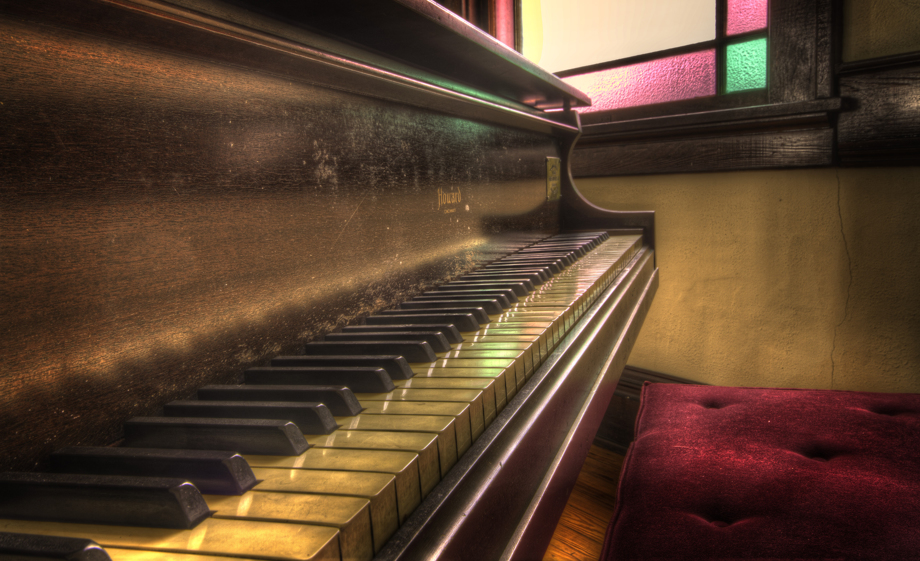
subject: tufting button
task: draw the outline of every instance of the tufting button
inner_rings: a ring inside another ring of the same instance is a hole
[[[819,462],[827,462],[842,453],[838,450],[833,450],[821,445],[813,445],[809,447],[795,453],[798,453],[808,459]]]
[[[874,407],[867,409],[871,412],[879,415],[890,416],[897,416],[903,412],[891,408],[879,407]]]
[[[704,508],[699,517],[713,527],[722,528],[730,526],[740,519],[732,509],[728,509],[723,506],[716,505],[712,505],[708,508]]]

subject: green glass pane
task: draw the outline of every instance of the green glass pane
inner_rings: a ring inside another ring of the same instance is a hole
[[[726,53],[726,92],[765,88],[767,84],[767,38],[761,38],[745,42],[728,45]]]

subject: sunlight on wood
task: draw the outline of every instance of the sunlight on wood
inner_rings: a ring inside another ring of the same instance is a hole
[[[605,533],[615,507],[617,487],[624,457],[608,450],[592,445],[576,484],[544,556],[544,561],[593,561],[599,559],[603,545]]]

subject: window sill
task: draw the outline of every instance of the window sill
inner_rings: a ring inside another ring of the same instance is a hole
[[[820,123],[828,123],[831,114],[840,111],[842,103],[840,97],[803,102],[786,103],[727,109],[694,113],[617,121],[613,122],[584,125],[581,143],[585,143],[666,136],[670,137],[769,128],[781,128],[797,125]]]
[[[606,176],[640,174],[703,172],[754,169],[810,167],[833,165],[834,115],[842,109],[842,99],[836,98],[798,102],[773,104],[590,124],[586,124],[572,156],[572,170],[575,177]]]

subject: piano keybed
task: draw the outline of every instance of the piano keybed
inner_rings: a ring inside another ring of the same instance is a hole
[[[641,247],[641,236],[615,236],[596,234],[560,234],[423,295],[391,316],[428,318],[456,314],[462,298],[478,309],[484,300],[507,302],[503,309],[493,309],[479,329],[462,331],[462,341],[434,354],[434,359],[408,363],[412,377],[392,379],[390,391],[354,391],[362,409],[357,415],[333,416],[337,428],[326,434],[304,434],[310,447],[300,454],[283,455],[245,452],[241,455],[259,483],[240,494],[203,494],[203,498],[213,515],[189,529],[161,528],[11,518],[7,509],[0,510],[0,532],[86,538],[103,546],[112,559],[126,561],[253,559],[370,559],[516,395],[566,334]],[[304,357],[277,357],[270,367],[257,368],[246,374],[247,385],[261,376],[259,387],[267,392],[278,386],[275,402],[295,389],[272,383],[306,370]],[[588,243],[592,247],[562,270],[559,255]],[[371,326],[343,330],[349,337],[329,337],[328,341],[358,341]],[[445,323],[450,320],[422,319],[406,329]],[[221,397],[216,386],[206,397],[237,400],[239,396]],[[519,287],[531,285],[538,282],[526,295]],[[550,268],[556,273],[550,278],[540,271]],[[319,349],[322,356],[332,351]]]

